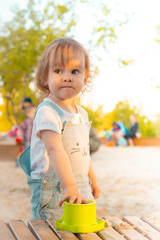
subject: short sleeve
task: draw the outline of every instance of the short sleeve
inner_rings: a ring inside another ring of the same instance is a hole
[[[38,138],[39,136],[40,138],[40,131],[45,130],[51,130],[60,134],[61,134],[62,125],[61,120],[61,119],[56,111],[55,111],[49,106],[41,106],[43,107],[39,108],[36,114],[36,116],[34,120],[33,127],[34,125],[35,132]]]

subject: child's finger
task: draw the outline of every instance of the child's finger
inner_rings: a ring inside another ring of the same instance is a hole
[[[90,204],[91,202],[85,199],[82,199],[82,203],[86,204]]]
[[[71,196],[64,196],[60,201],[58,205],[59,207],[62,206],[63,202],[68,199],[69,201],[69,203],[73,203],[76,199],[76,196],[74,196],[75,198],[74,198]]]
[[[59,207],[62,206],[63,203],[66,199],[67,201],[68,196],[64,196],[60,201],[58,204]]]
[[[74,196],[70,196],[69,199],[69,203],[74,203],[76,201],[77,197],[78,196],[72,195]]]
[[[81,197],[77,197],[76,202],[76,204],[81,204],[82,200],[82,198]]]

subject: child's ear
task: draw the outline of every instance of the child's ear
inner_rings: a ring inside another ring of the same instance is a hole
[[[86,85],[88,78],[88,73],[86,71],[84,81],[84,85]]]

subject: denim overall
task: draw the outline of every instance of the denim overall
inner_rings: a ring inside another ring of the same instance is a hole
[[[62,121],[63,125],[62,134],[61,133],[64,150],[67,152],[71,165],[77,184],[78,189],[84,199],[93,199],[90,185],[88,176],[89,164],[89,124],[72,124],[69,120],[69,122],[64,121],[63,112],[53,103],[48,101],[44,101],[39,105],[37,110],[44,105],[48,105],[55,109],[59,115]],[[57,178],[55,172],[54,174],[53,169],[50,165],[48,170],[42,178],[43,179],[31,179],[30,152],[30,147],[28,147],[21,155],[19,159],[20,165],[27,175],[27,182],[30,188],[32,195],[31,194],[32,214],[32,219],[38,219],[40,218],[44,220],[49,219],[60,219],[63,213],[63,207],[58,207],[58,203],[63,196],[64,191],[62,186]]]

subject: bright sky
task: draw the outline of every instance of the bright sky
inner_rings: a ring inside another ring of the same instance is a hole
[[[136,105],[142,108],[144,114],[153,119],[156,114],[160,114],[160,109],[159,105],[160,101],[160,90],[156,89],[156,83],[160,85],[160,45],[155,41],[156,37],[160,39],[160,35],[158,36],[156,27],[160,24],[160,13],[159,15],[160,4],[159,0],[121,0],[117,1],[105,1],[107,6],[110,6],[112,11],[113,2],[119,3],[116,7],[114,3],[114,10],[111,14],[110,21],[113,22],[121,17],[121,12],[126,12],[128,15],[128,23],[122,26],[118,29],[116,42],[113,44],[109,44],[108,48],[109,52],[104,50],[99,51],[102,60],[98,64],[100,74],[95,78],[94,87],[91,94],[86,95],[85,100],[94,105],[99,104],[104,105],[104,111],[108,112],[113,110],[114,106],[119,100],[128,99],[131,104]],[[78,17],[79,21],[77,29],[77,39],[87,47],[86,41],[92,37],[91,32],[91,25],[96,24],[96,18],[94,18],[94,12],[90,11],[90,12],[82,8],[77,4]],[[10,12],[10,6],[17,2],[20,7],[22,7],[29,1],[23,0],[5,0],[1,5],[0,11],[1,21],[9,20],[12,16]],[[118,59],[127,60],[133,59],[133,63],[131,65],[124,67],[119,65]],[[91,51],[92,61],[95,61],[94,56],[95,51]]]

